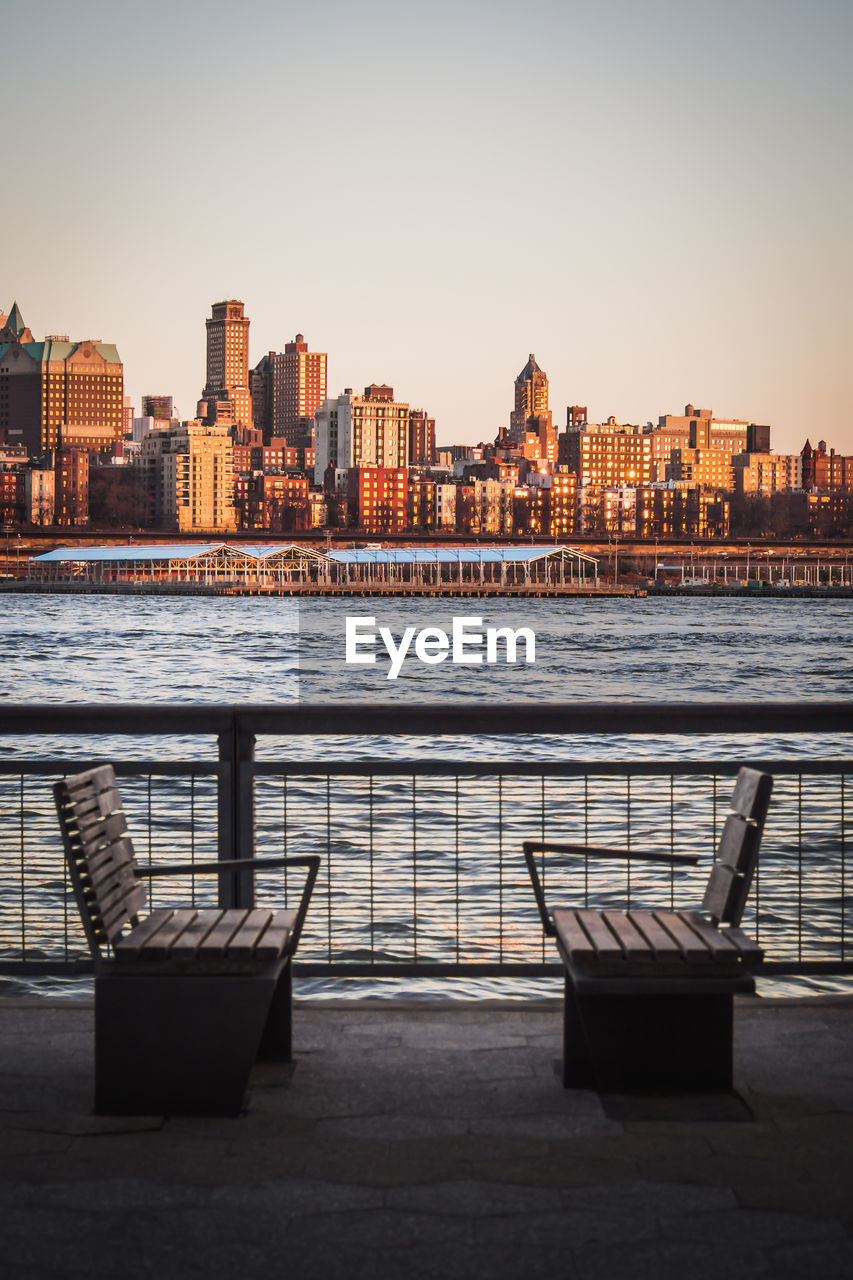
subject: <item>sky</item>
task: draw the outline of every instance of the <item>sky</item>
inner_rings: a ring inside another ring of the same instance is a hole
[[[16,300],[36,339],[53,332],[116,343],[125,365],[125,389],[138,409],[143,393],[172,394],[183,417],[193,416],[205,379],[205,321],[215,300],[241,298],[250,319],[250,362],[304,333],[311,349],[327,351],[329,395],[377,381],[435,417],[439,445],[493,439],[513,408],[513,382],[532,352],[548,375],[555,425],[564,427],[568,403],[586,405],[591,421],[652,422],[691,403],[726,417],[771,424],[774,451],[799,452],[806,437],[853,454],[853,252],[850,233],[853,202],[853,7],[848,0],[589,0],[433,0],[427,5],[387,0],[149,1],[143,6],[45,0],[37,9],[1,0],[5,127],[0,159],[3,241],[0,311]]]

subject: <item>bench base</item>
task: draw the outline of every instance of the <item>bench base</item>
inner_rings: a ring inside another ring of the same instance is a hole
[[[289,1061],[291,1046],[291,974],[289,961],[280,961],[258,973],[202,975],[123,973],[115,966],[95,977],[95,1113],[117,1115],[164,1114],[185,1115],[213,1114],[236,1115],[243,1105],[252,1066],[258,1055]]]
[[[732,1088],[733,998],[732,992],[701,992],[693,983],[690,992],[648,993],[639,988],[633,993],[590,993],[588,983],[584,992],[579,993],[569,971],[565,982],[563,1086],[605,1090],[682,1091],[705,1092],[727,1090]]]

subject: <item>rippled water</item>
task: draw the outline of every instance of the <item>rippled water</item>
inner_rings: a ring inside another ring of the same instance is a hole
[[[11,595],[2,597],[3,643],[0,653],[0,702],[281,703],[331,701],[489,702],[606,701],[853,700],[853,608],[848,601],[717,599],[458,601],[319,600],[303,606],[289,599]],[[469,780],[461,799],[448,778],[420,783],[417,835],[421,880],[416,901],[411,892],[411,778],[390,778],[370,786],[363,779],[339,778],[331,802],[322,779],[289,782],[302,844],[327,850],[346,874],[326,903],[322,927],[337,957],[362,955],[371,946],[402,957],[410,954],[412,901],[421,917],[420,954],[448,960],[460,806],[464,832],[464,934],[468,957],[476,960],[495,930],[496,845],[501,844],[500,872],[517,889],[509,851],[542,819],[542,803],[568,827],[583,808],[577,782]],[[262,739],[259,760],[315,760],[446,758],[476,761],[656,759],[718,760],[851,757],[849,737],[816,735],[795,740],[721,735],[681,738],[656,736],[650,734],[625,740],[602,736],[441,739],[371,737]],[[343,663],[344,617],[358,613],[401,634],[406,626],[449,628],[459,613],[481,615],[484,625],[529,627],[536,633],[536,666],[468,667],[406,663],[398,681],[387,680],[387,663],[352,668]],[[809,783],[807,856],[815,858],[806,912],[819,931],[836,930],[847,905],[840,900],[838,860],[842,841],[838,778]],[[215,743],[196,738],[53,740],[46,738],[0,739],[3,757],[216,759]],[[792,861],[802,857],[802,836],[785,817],[762,859],[766,883],[761,927],[790,934],[793,917],[785,902]],[[37,927],[41,902],[51,900],[55,930],[56,894],[63,892],[49,812],[33,799],[34,826],[44,825],[45,853],[29,861],[31,923]],[[179,842],[210,840],[200,823],[180,825],[184,781],[160,778],[153,803],[154,829]],[[281,848],[282,779],[258,782],[259,845],[264,852]],[[710,799],[698,798],[695,780],[684,782],[682,850],[710,820]],[[619,805],[595,799],[591,811],[599,844],[624,840]],[[0,865],[5,899],[17,891],[14,840]],[[510,982],[459,981],[456,994],[516,990]],[[129,808],[147,820],[153,799],[128,783]],[[798,805],[791,779],[776,786],[780,813]],[[654,834],[654,788],[650,782],[647,834]],[[596,887],[603,902],[622,889],[603,881]],[[520,959],[528,955],[529,938],[512,937]],[[362,995],[378,985],[355,982],[352,993]],[[206,780],[199,780],[193,802],[201,806]],[[367,893],[373,896],[374,916],[364,915]],[[6,787],[3,804],[18,804]]]

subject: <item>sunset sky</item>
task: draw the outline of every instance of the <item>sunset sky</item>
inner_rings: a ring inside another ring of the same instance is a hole
[[[489,439],[509,420],[513,381],[532,351],[549,376],[555,423],[563,427],[567,402],[588,405],[590,419],[646,422],[691,402],[723,416],[771,423],[776,452],[799,451],[806,436],[853,453],[851,209],[853,205],[853,7],[848,0],[601,0],[455,1],[315,0],[311,3],[150,0],[144,6],[46,1],[37,7],[3,5],[4,141],[0,159],[4,236],[0,310],[17,301],[36,338],[55,332],[116,342],[135,406],[144,392],[172,394],[184,418],[193,415],[204,382],[205,320],[216,299],[242,298],[251,321],[251,362],[303,332],[312,348],[329,352],[329,394],[380,380],[436,418],[438,444]]]

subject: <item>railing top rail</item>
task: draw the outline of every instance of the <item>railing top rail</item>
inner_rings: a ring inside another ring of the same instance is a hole
[[[410,736],[441,735],[630,734],[853,733],[853,702],[779,702],[609,703],[580,701],[571,703],[454,704],[368,703],[363,702],[223,705],[177,704],[0,704],[0,735],[65,733],[77,735],[106,733],[135,735],[220,734],[236,729],[253,734],[365,736],[385,733]]]

